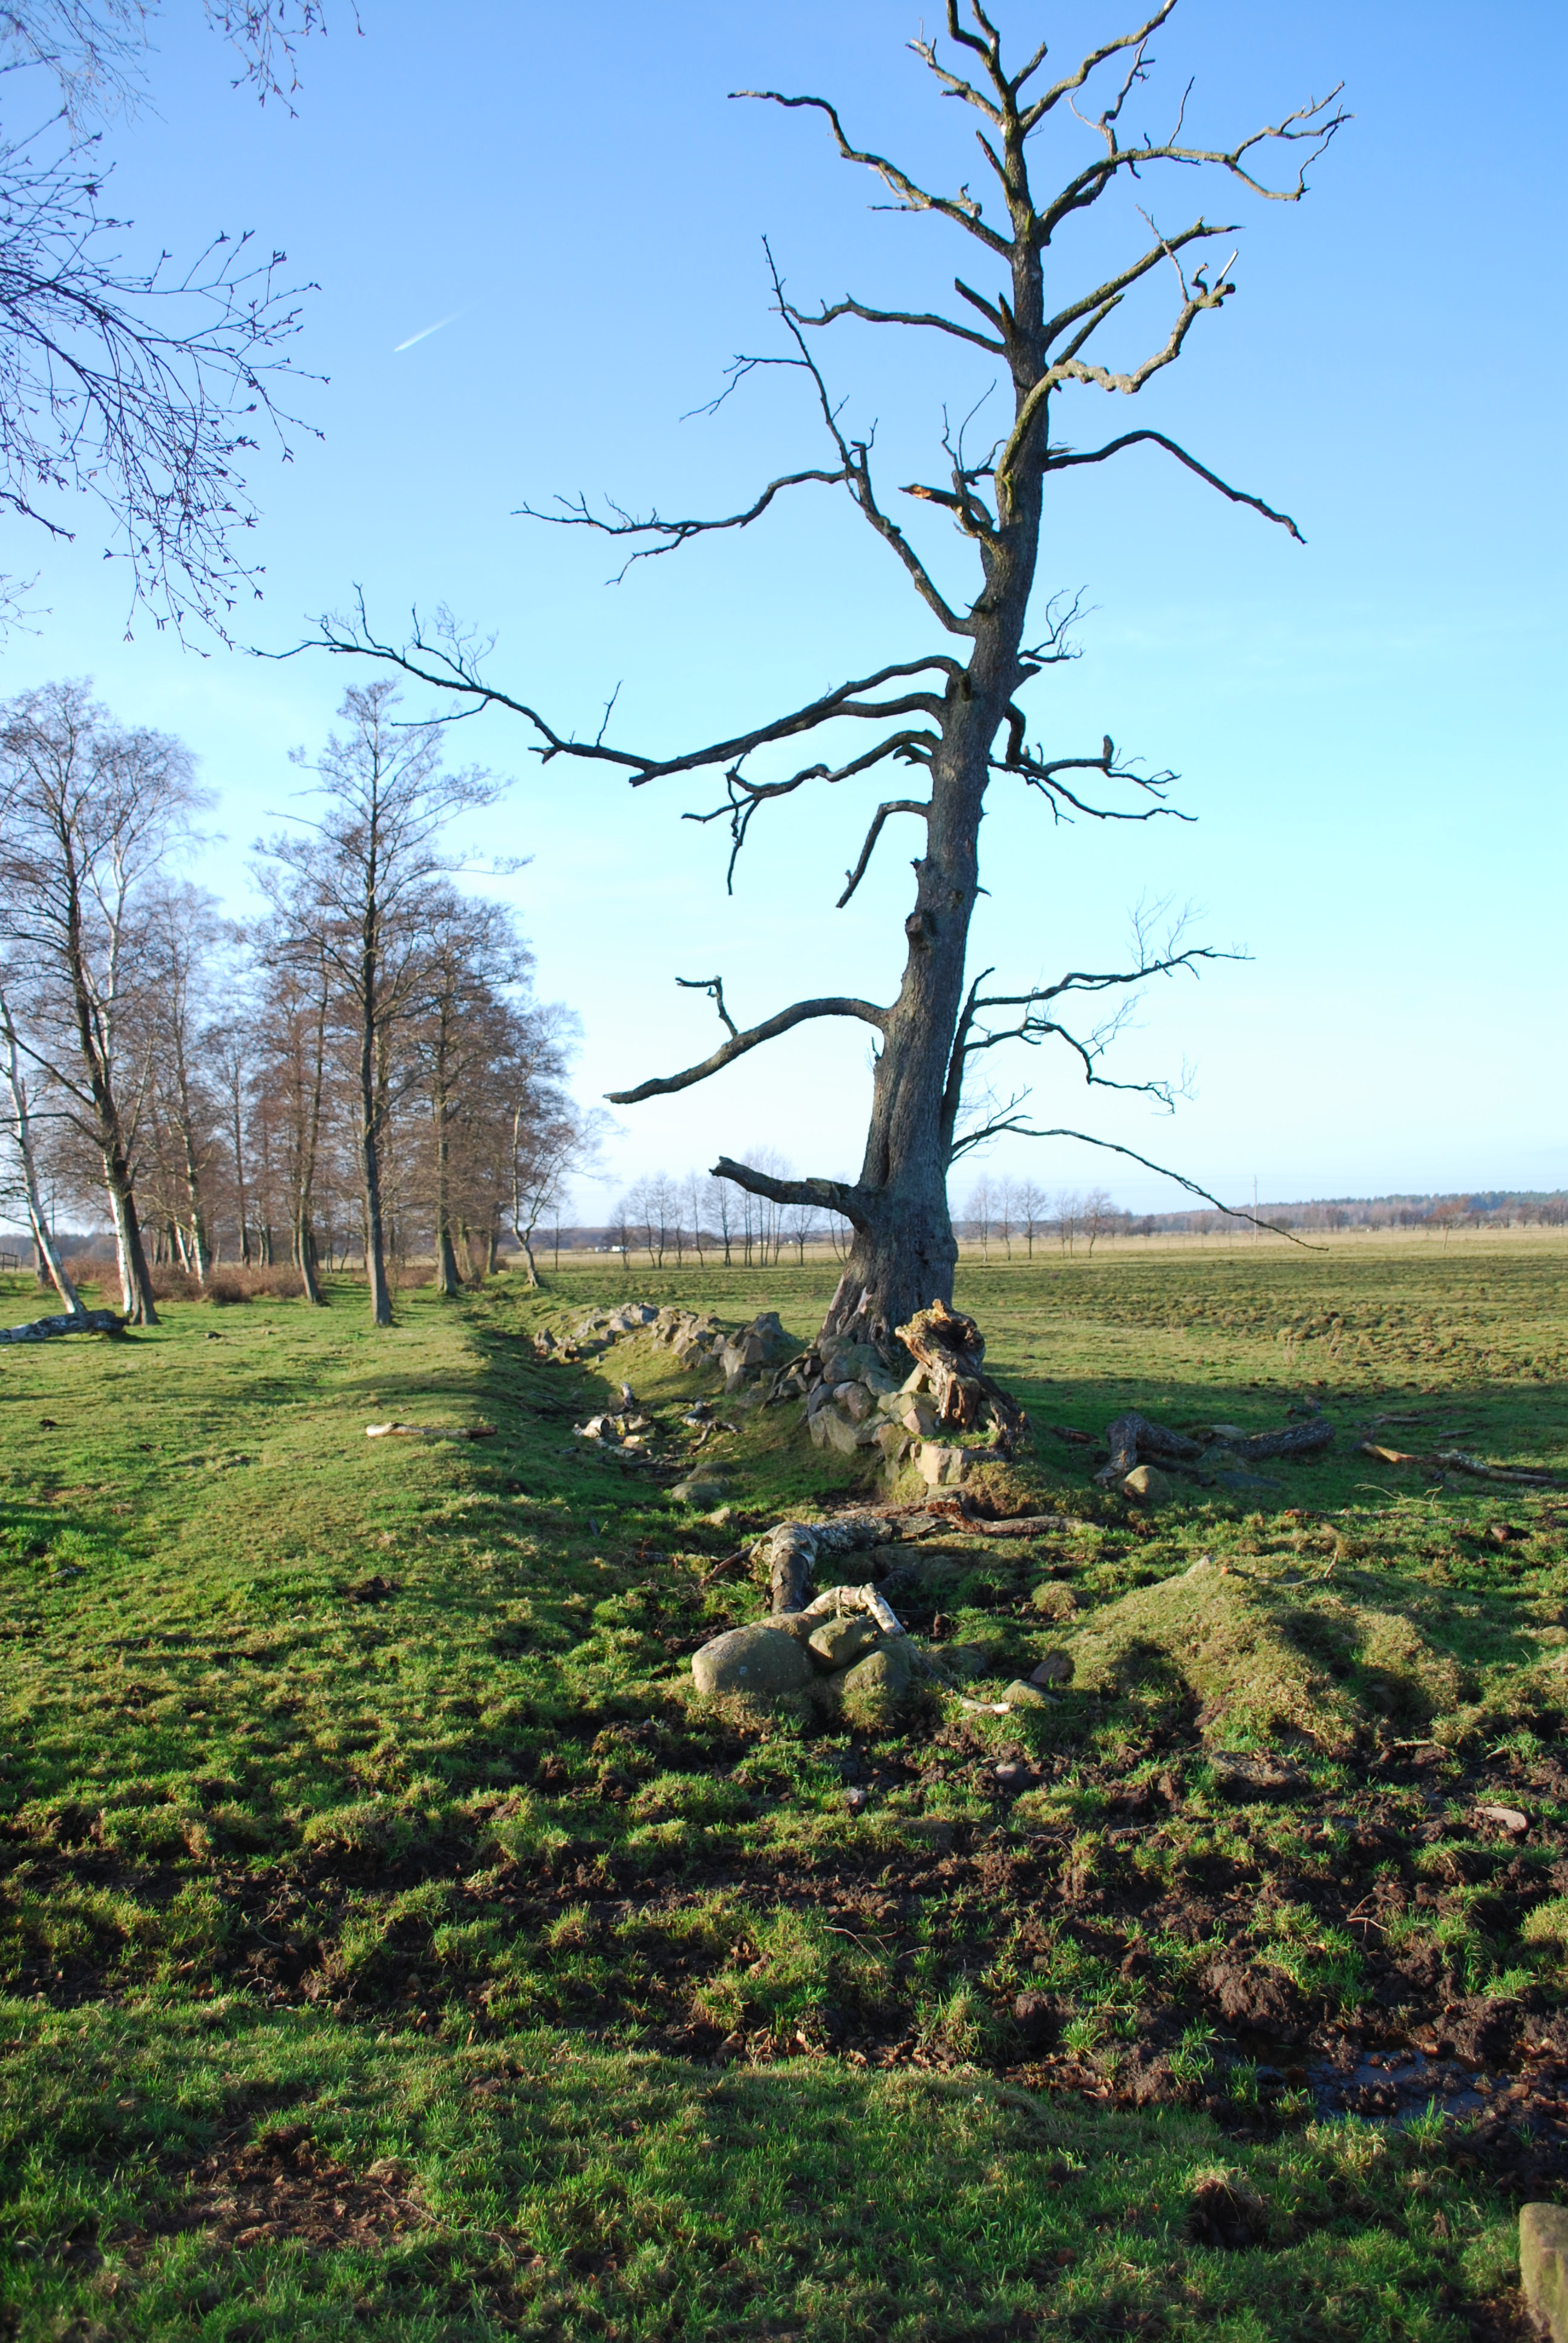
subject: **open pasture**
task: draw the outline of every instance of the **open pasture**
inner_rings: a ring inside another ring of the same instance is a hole
[[[746,1411],[701,1451],[723,1482],[728,1520],[670,1503],[701,1382],[642,1337],[572,1365],[540,1362],[528,1337],[632,1295],[814,1330],[837,1270],[570,1266],[536,1295],[509,1274],[457,1304],[415,1291],[379,1335],[347,1282],[329,1304],[177,1305],[134,1339],[8,1349],[0,1364],[0,2300],[15,2337],[1000,2337],[1452,2338],[1514,2335],[1513,2208],[1563,2180],[1568,1784],[1559,1755],[1568,1654],[1568,1493],[1432,1474],[1365,1457],[1359,1440],[1568,1469],[1568,1249],[1557,1239],[1380,1244],[1359,1237],[1315,1252],[1270,1246],[964,1263],[958,1292],[1036,1428],[1004,1493],[1078,1526],[1006,1545],[965,1523],[909,1550],[898,1600],[916,1633],[982,1654],[981,1696],[1054,1647],[1072,1650],[1075,1676],[1050,1708],[993,1716],[947,1697],[910,1731],[877,1739],[704,1714],[690,1698],[691,1650],[763,1607],[745,1562],[750,1533],[848,1496],[869,1468],[808,1447],[791,1409]],[[1276,1489],[1188,1488],[1148,1515],[1093,1485],[1094,1440],[1121,1411],[1264,1429],[1312,1399],[1337,1426],[1326,1460],[1263,1468]],[[658,1427],[655,1465],[590,1453],[573,1433],[627,1379]],[[1286,1751],[1290,1794],[1240,1797],[1223,1756]],[[472,1445],[365,1439],[387,1418],[496,1430]],[[7,1319],[36,1307],[28,1281],[6,1278]]]

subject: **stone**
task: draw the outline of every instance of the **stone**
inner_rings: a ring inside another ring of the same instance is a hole
[[[1077,1597],[1070,1588],[1056,1582],[1045,1581],[1037,1585],[1031,1592],[1030,1600],[1033,1607],[1044,1616],[1055,1620],[1064,1620],[1071,1616],[1078,1609]]]
[[[846,1808],[850,1814],[858,1814],[864,1811],[869,1803],[869,1793],[862,1787],[853,1786],[844,1790],[843,1802]]]
[[[1528,1816],[1522,1811],[1497,1805],[1483,1805],[1476,1807],[1475,1812],[1478,1819],[1501,1829],[1511,1835],[1523,1835],[1529,1828]]]
[[[958,1447],[940,1444],[928,1441],[923,1443],[918,1453],[917,1461],[921,1476],[930,1487],[958,1485],[965,1479],[969,1466],[969,1452]]]
[[[859,1425],[875,1412],[875,1397],[863,1383],[852,1382],[839,1385],[834,1392],[834,1402]]]
[[[1051,1696],[1031,1683],[1015,1679],[1007,1685],[1001,1697],[1009,1707],[1041,1707],[1055,1704]]]
[[[881,1632],[875,1621],[864,1614],[827,1620],[810,1634],[809,1647],[824,1674],[847,1669],[866,1656],[881,1641]]]
[[[1523,2206],[1520,2216],[1520,2263],[1522,2288],[1529,2312],[1551,2343],[1568,2343],[1568,2209],[1553,2203],[1533,2202]]]
[[[1121,1483],[1121,1493],[1134,1502],[1151,1506],[1161,1505],[1170,1502],[1176,1493],[1169,1477],[1153,1465],[1139,1464],[1125,1475]]]
[[[717,1527],[727,1527],[735,1517],[735,1508],[725,1503],[708,1514],[707,1519],[710,1525]]]
[[[1070,1654],[1064,1651],[1053,1650],[1046,1654],[1031,1672],[1029,1682],[1039,1686],[1068,1684],[1072,1680],[1073,1662]]]
[[[699,1692],[708,1697],[739,1696],[764,1701],[808,1693],[815,1673],[806,1645],[793,1634],[766,1622],[726,1632],[700,1648],[692,1659],[693,1678]]]
[[[809,1419],[811,1439],[815,1446],[845,1453],[853,1453],[859,1446],[859,1427],[836,1406],[830,1405],[820,1410]]]
[[[942,1662],[951,1672],[965,1679],[982,1677],[991,1673],[992,1655],[984,1646],[973,1644],[959,1644],[943,1648],[941,1654]]]
[[[865,1380],[870,1373],[882,1371],[881,1356],[875,1345],[868,1342],[847,1342],[830,1340],[821,1349],[824,1373],[836,1383],[850,1380]]]
[[[1266,1752],[1211,1752],[1209,1762],[1217,1788],[1237,1797],[1296,1795],[1312,1787],[1310,1777],[1301,1767]]]
[[[720,1484],[713,1481],[692,1478],[678,1483],[668,1491],[670,1501],[703,1509],[718,1505],[726,1493]]]
[[[819,1625],[819,1620],[803,1613],[773,1613],[759,1624],[789,1636],[803,1647],[808,1647]]]
[[[937,1415],[931,1405],[923,1399],[905,1401],[899,1419],[908,1433],[924,1442],[933,1439],[938,1428]]]
[[[915,1646],[907,1635],[890,1636],[839,1678],[844,1715],[849,1722],[868,1730],[884,1730],[897,1723],[923,1688],[925,1672]]]
[[[908,1436],[898,1423],[882,1423],[875,1431],[875,1443],[879,1447],[890,1464],[899,1463],[909,1451],[911,1444]]]

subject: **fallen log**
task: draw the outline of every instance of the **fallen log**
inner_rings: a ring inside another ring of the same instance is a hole
[[[420,1426],[401,1422],[367,1426],[367,1438],[377,1438],[385,1436],[458,1442],[482,1439],[495,1436],[495,1427],[485,1424],[464,1428]]]
[[[812,1523],[786,1523],[776,1525],[753,1550],[753,1560],[761,1562],[769,1570],[771,1608],[775,1614],[798,1613],[806,1609],[814,1567],[819,1556],[870,1548],[892,1541],[898,1534],[890,1520],[883,1514],[865,1512]]]
[[[1245,1458],[1253,1459],[1303,1457],[1317,1453],[1332,1445],[1336,1435],[1333,1425],[1318,1417],[1275,1432],[1252,1434],[1237,1446],[1236,1452]]]
[[[1046,1533],[1081,1530],[1091,1525],[1076,1517],[1048,1513],[998,1520],[986,1520],[970,1516],[964,1516],[964,1526],[987,1536],[1031,1536]]]
[[[117,1334],[124,1332],[126,1321],[112,1311],[101,1310],[61,1314],[35,1320],[0,1331],[0,1343],[34,1342],[86,1332]]]
[[[1105,1433],[1111,1459],[1093,1476],[1107,1486],[1122,1479],[1142,1461],[1166,1465],[1196,1463],[1204,1453],[1201,1443],[1132,1412],[1114,1419]]]

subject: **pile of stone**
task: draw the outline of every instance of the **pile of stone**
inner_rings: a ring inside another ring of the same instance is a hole
[[[692,1664],[696,1689],[707,1698],[811,1711],[826,1722],[837,1717],[869,1729],[882,1729],[893,1724],[931,1679],[930,1664],[883,1599],[869,1586],[849,1584],[830,1588],[800,1610],[779,1613],[717,1637],[696,1653]]]
[[[534,1348],[539,1356],[548,1359],[568,1359],[593,1355],[623,1336],[635,1333],[657,1321],[660,1314],[652,1304],[632,1302],[610,1312],[591,1312],[568,1332],[560,1333],[547,1328],[534,1336]]]
[[[773,1397],[805,1397],[807,1426],[814,1447],[843,1453],[877,1447],[892,1468],[912,1458],[928,1486],[956,1486],[988,1452],[942,1441],[930,1369],[919,1364],[900,1381],[889,1370],[874,1344],[827,1340],[803,1360],[793,1363],[774,1387]]]
[[[599,1413],[575,1428],[576,1436],[598,1446],[614,1449],[632,1455],[648,1453],[657,1428],[652,1420],[634,1407],[619,1413]]]
[[[692,1661],[694,1684],[701,1695],[880,1731],[905,1721],[933,1694],[956,1694],[958,1682],[987,1672],[987,1654],[966,1645],[937,1651],[909,1635],[873,1581],[881,1572],[869,1554],[900,1538],[900,1523],[883,1514],[859,1513],[811,1523],[780,1523],[751,1553],[752,1567],[768,1571],[771,1611],[759,1621],[718,1635],[699,1650]],[[1049,1704],[1052,1697],[1043,1687],[1070,1682],[1073,1665],[1065,1653],[1049,1654],[1028,1682],[1014,1681],[994,1703],[960,1698],[964,1706],[995,1713]],[[838,1584],[813,1597],[809,1592],[816,1564],[830,1559],[843,1570],[859,1553],[865,1580]]]
[[[648,1332],[655,1342],[670,1350],[678,1364],[690,1371],[715,1368],[723,1377],[726,1395],[739,1395],[771,1374],[793,1347],[775,1312],[759,1312],[749,1324],[733,1331],[711,1313],[633,1302],[614,1311],[592,1312],[564,1334],[546,1328],[534,1337],[534,1348],[540,1358],[571,1361],[594,1357],[622,1338]]]
[[[877,1447],[892,1468],[911,1459],[930,1488],[957,1485],[989,1455],[1008,1455],[1027,1423],[1022,1413],[983,1371],[984,1343],[975,1322],[936,1302],[896,1332],[916,1364],[900,1381],[879,1347],[848,1334],[824,1336],[775,1375],[769,1400],[804,1399],[807,1425],[814,1446],[844,1453]]]
[[[763,1312],[737,1332],[729,1332],[712,1315],[671,1310],[659,1312],[653,1338],[668,1345],[678,1363],[694,1371],[709,1364],[723,1376],[726,1395],[736,1396],[768,1375],[792,1347],[776,1312]]]

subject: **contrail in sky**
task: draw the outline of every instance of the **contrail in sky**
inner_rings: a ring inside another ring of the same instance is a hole
[[[394,347],[393,355],[399,354],[437,332],[466,314],[466,310],[452,313],[433,324],[427,327]]]

